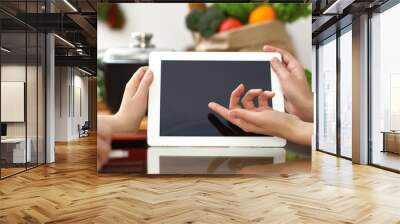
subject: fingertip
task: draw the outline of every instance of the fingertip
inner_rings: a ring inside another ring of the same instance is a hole
[[[151,70],[147,70],[145,74],[145,77],[144,77],[147,82],[151,82],[153,79],[153,72]]]
[[[251,95],[257,95],[255,96],[260,95],[263,93],[263,90],[261,89],[253,89],[249,91]]]
[[[231,96],[240,96],[244,91],[244,85],[242,84],[240,84],[232,91]]]
[[[210,109],[214,108],[215,104],[214,102],[210,102],[209,101],[208,106]]]
[[[150,70],[147,70],[149,78],[153,78],[154,73],[153,72],[153,71],[149,69]]]
[[[274,57],[270,60],[274,63],[276,63],[280,62],[278,58],[276,57]]]
[[[276,92],[267,90],[263,92],[264,94],[269,95],[275,95],[275,93]]]
[[[137,70],[141,73],[147,73],[145,72],[149,69],[148,68],[147,66],[143,66],[141,67]]]
[[[271,46],[269,45],[264,45],[263,48],[264,51],[270,51],[271,50]]]
[[[237,90],[243,90],[245,87],[243,83],[240,83],[236,89]]]

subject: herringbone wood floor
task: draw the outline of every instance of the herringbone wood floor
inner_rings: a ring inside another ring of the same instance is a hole
[[[57,163],[40,167],[7,179],[0,181],[0,223],[172,223],[400,223],[400,175],[371,167],[354,165],[348,161],[317,152],[313,155],[313,170],[311,174],[261,177],[137,177],[122,175],[97,175],[96,170],[96,148],[95,138],[91,137],[80,141],[57,145]]]

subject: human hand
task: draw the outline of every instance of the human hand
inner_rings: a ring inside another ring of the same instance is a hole
[[[113,133],[128,132],[136,132],[138,129],[142,120],[145,115],[147,107],[148,93],[150,85],[153,79],[153,72],[146,67],[140,67],[135,73],[125,86],[125,89],[120,107],[117,113],[113,115],[112,130]]]
[[[264,47],[264,51],[269,52],[279,52],[282,56],[283,62],[282,62],[275,58],[271,59],[271,64],[273,69],[276,73],[280,80],[281,86],[285,101],[285,107],[287,112],[294,115],[298,116],[301,120],[311,122],[313,121],[313,95],[309,86],[308,85],[303,66],[298,62],[296,58],[286,51],[275,47],[266,45]]]
[[[110,151],[111,153],[111,138],[112,134],[110,125],[108,123],[107,119],[102,119],[102,117],[98,118],[97,139],[97,170],[100,171],[103,166],[107,163],[109,156]]]
[[[129,132],[133,133],[137,131],[144,116],[147,108],[147,99],[149,88],[153,78],[152,72],[146,67],[140,67],[135,73],[126,85],[121,105],[118,112],[114,115],[108,115],[98,116],[97,147],[97,166],[99,171],[103,165],[107,163],[109,154],[111,151],[112,134]]]
[[[208,106],[212,110],[221,116],[225,119],[239,127],[246,132],[250,132],[267,135],[270,135],[284,138],[295,143],[306,145],[310,145],[313,128],[312,123],[302,122],[297,116],[273,110],[268,104],[268,100],[272,98],[275,93],[270,91],[264,91],[260,89],[255,89],[249,90],[242,99],[241,97],[245,90],[244,84],[240,84],[232,93],[230,99],[229,109],[215,102],[210,102]],[[257,107],[253,102],[256,97],[258,101]]]

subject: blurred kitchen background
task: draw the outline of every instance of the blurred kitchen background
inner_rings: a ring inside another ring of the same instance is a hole
[[[312,39],[311,10],[311,4],[283,3],[275,3],[271,4],[265,3],[183,3],[98,3],[97,41],[98,57],[98,114],[113,113],[118,109],[124,88],[126,82],[137,68],[147,64],[148,53],[155,50],[170,51],[261,51],[264,44],[269,44],[284,48],[294,54],[304,66],[311,86],[312,49],[311,44]]]

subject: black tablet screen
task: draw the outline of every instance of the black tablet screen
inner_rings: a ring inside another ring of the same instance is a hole
[[[192,61],[166,60],[161,62],[161,89],[160,122],[160,136],[258,136],[253,133],[247,133],[214,113],[208,107],[208,103],[212,101],[216,102],[228,108],[231,92],[241,83],[245,84],[246,91],[250,89],[256,89],[271,90],[270,67],[270,63],[265,61]],[[272,107],[272,101],[268,102]]]

